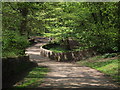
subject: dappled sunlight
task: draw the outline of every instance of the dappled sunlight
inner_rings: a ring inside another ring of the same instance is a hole
[[[49,66],[51,70],[52,71],[48,73],[44,83],[41,85],[39,86],[42,87],[62,87],[67,88],[67,87],[71,88],[75,88],[75,87],[77,88],[86,87],[90,86],[88,87],[98,87],[96,86],[103,87],[115,87],[115,85],[110,82],[105,76],[104,78],[104,74],[97,71],[97,70],[89,68],[90,67],[84,67],[86,66],[81,67],[75,64],[62,62],[49,61],[42,63],[39,63],[39,65],[42,65]]]
[[[23,74],[22,71],[27,73],[21,78],[24,79],[19,82],[20,87],[26,87],[49,88],[86,88],[90,87],[95,88],[117,88],[120,83],[120,77],[118,74],[119,69],[118,66],[118,59],[111,57],[118,57],[120,53],[120,17],[119,19],[120,13],[120,2],[100,2],[94,3],[97,1],[89,2],[85,2],[86,0],[80,0],[81,2],[73,2],[74,1],[79,1],[77,0],[71,0],[72,2],[34,2],[33,3],[29,2],[25,2],[19,3],[20,0],[14,0],[16,3],[8,2],[2,2],[2,9],[3,9],[1,14],[3,18],[2,21],[3,33],[1,43],[2,41],[2,58],[6,58],[10,60],[10,63],[7,59],[7,65],[2,65],[7,68],[5,72],[9,71],[9,73],[3,75],[3,81],[7,81],[6,85],[10,81],[9,77],[13,79],[12,77],[17,75],[16,71],[19,73]],[[39,66],[34,69],[26,71],[23,69],[32,66]],[[12,58],[20,57],[24,57],[27,56],[27,59],[22,58],[20,59],[12,60]],[[25,62],[29,62],[30,60],[30,64],[25,64]],[[99,57],[92,58],[97,55]],[[47,67],[50,71],[48,73]],[[64,0],[58,0],[61,1],[66,1]],[[12,62],[16,60],[17,62]],[[14,65],[10,64],[14,63]],[[32,63],[36,63],[32,65]],[[40,1],[36,0],[34,1]],[[79,63],[76,62],[79,61]]]
[[[34,46],[28,49],[29,50],[25,52],[29,55],[30,55],[30,59],[33,61],[37,62],[39,66],[47,66],[49,69],[49,73],[47,73],[44,79],[41,84],[39,80],[37,81],[35,78],[42,78],[42,77],[45,73],[43,72],[45,72],[43,68],[42,71],[38,68],[33,70],[35,71],[32,72],[31,71],[27,77],[28,78],[33,78],[35,79],[30,83],[33,84],[33,82],[37,83],[37,88],[56,88],[75,88],[90,87],[99,88],[99,87],[115,88],[116,86],[116,85],[112,83],[109,79],[105,77],[103,73],[101,73],[94,69],[92,69],[88,67],[84,66],[80,66],[80,65],[67,62],[56,62],[62,59],[60,58],[65,58],[67,60],[72,57],[77,58],[75,59],[79,58],[77,57],[82,58],[86,55],[83,55],[88,51],[86,51],[83,53],[78,52],[74,53],[54,53],[48,50],[44,51],[38,51],[40,50],[39,45],[42,45],[38,43],[38,44],[35,45],[35,48]],[[52,59],[57,59],[57,61],[56,61]],[[49,57],[49,56],[51,56],[50,60]],[[56,56],[59,55],[59,57]],[[78,55],[79,53],[79,56]],[[38,72],[39,71],[41,72]]]
[[[28,55],[32,53],[32,54],[37,55],[39,55],[39,52],[33,52],[35,51],[31,52],[33,51],[25,53]]]

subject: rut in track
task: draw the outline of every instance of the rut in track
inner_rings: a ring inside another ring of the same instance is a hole
[[[90,88],[117,88],[117,86],[112,82],[111,81],[111,80],[104,76],[104,74],[97,71],[97,70],[89,68],[90,67],[81,66],[76,64],[63,62],[58,62],[51,60],[48,59],[48,58],[41,56],[40,55],[40,51],[39,47],[45,43],[38,43],[33,46],[28,48],[26,52],[26,53],[30,55],[30,59],[37,62],[39,66],[47,66],[50,70],[50,71],[45,78],[43,83],[37,87],[40,88],[70,88],[87,88],[85,87]]]

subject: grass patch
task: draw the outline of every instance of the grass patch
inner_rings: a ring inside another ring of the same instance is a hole
[[[42,83],[45,76],[49,70],[47,69],[49,68],[43,67],[36,67],[31,70],[33,71],[30,71],[28,75],[21,81],[14,85],[14,88],[27,88],[25,87],[33,88],[34,86],[34,88],[38,86]]]
[[[48,49],[54,52],[60,53],[69,51],[61,47],[53,47],[55,48],[51,47],[53,48]]]
[[[118,65],[119,61],[117,57],[108,58],[104,58],[104,55],[100,55],[102,56],[97,56],[84,60],[83,60],[76,62],[82,66],[87,66],[95,69],[100,71],[109,76],[112,77],[113,80],[120,84],[120,76],[118,74],[119,69]]]
[[[57,53],[58,53],[66,52],[71,51],[67,49],[62,47],[58,44],[48,44],[42,47],[49,50],[50,50]]]

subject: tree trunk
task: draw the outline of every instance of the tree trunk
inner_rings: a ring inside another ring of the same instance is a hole
[[[117,40],[118,52],[120,52],[120,2],[118,2],[117,5],[118,9],[117,14],[118,12],[118,24],[117,22],[118,26],[117,24],[118,28],[118,39]]]
[[[71,50],[69,40],[69,38],[67,38],[66,41],[66,48],[69,50]]]
[[[27,28],[27,21],[28,9],[25,7],[21,8],[19,8],[21,14],[23,18],[21,22],[20,29],[21,36],[22,35],[27,35],[27,31],[28,33]]]
[[[21,23],[20,27],[20,31],[21,35],[25,35],[26,33],[26,28],[27,30],[26,26],[27,24],[26,20],[22,20]]]

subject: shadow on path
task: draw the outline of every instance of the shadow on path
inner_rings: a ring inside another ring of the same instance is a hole
[[[42,56],[40,56],[40,46],[44,44],[46,43],[38,43],[26,49],[26,54],[30,55],[30,59],[35,62],[38,63],[39,66],[44,66],[49,67],[50,71],[45,78],[43,83],[37,86],[36,89],[34,87],[32,90],[42,89],[42,90],[46,89],[53,90],[61,90],[69,88],[69,90],[74,90],[76,88],[84,89],[89,90],[87,89],[96,90],[103,90],[103,89],[100,88],[104,88],[104,90],[109,90],[112,89],[117,90],[118,86],[115,84],[111,82],[112,81],[105,77],[104,78],[104,74],[97,71],[97,70],[89,68],[90,67],[82,67],[76,64],[63,62],[58,62],[54,61]],[[22,90],[24,90],[23,88]]]

